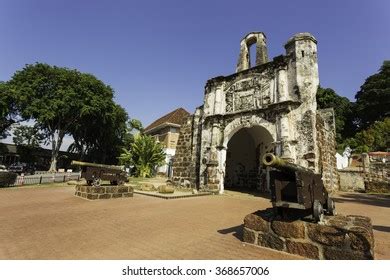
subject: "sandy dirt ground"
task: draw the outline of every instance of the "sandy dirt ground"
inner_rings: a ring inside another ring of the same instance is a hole
[[[242,222],[246,214],[269,207],[270,203],[268,199],[232,193],[220,196],[209,196],[167,200],[135,194],[133,198],[89,201],[74,196],[74,188],[66,185],[59,187],[19,188],[0,189],[0,259],[298,259],[299,257],[263,248],[242,244]],[[370,216],[373,222],[376,246],[376,259],[390,259],[390,196],[341,193],[336,198],[338,212],[342,214],[356,214]]]

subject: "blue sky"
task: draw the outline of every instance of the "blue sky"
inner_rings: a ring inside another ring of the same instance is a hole
[[[352,99],[366,77],[376,72],[385,59],[390,59],[390,1],[199,1],[106,1],[68,0],[64,1],[44,0],[1,0],[0,5],[0,80],[8,80],[15,71],[30,63],[41,62],[78,69],[83,72],[92,73],[115,89],[116,99],[127,111],[130,117],[140,119],[145,126],[157,118],[178,107],[183,107],[191,112],[202,103],[204,86],[207,79],[221,75],[228,75],[234,72],[239,52],[239,40],[249,31],[264,31],[267,36],[269,56],[273,57],[284,53],[284,43],[295,33],[310,32],[318,39],[318,46],[320,82],[323,87],[332,87],[341,95]]]

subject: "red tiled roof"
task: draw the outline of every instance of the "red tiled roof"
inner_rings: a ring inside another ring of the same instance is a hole
[[[164,124],[169,123],[178,124],[176,125],[181,125],[184,121],[190,114],[189,112],[182,108],[179,108],[169,113],[158,119],[145,128],[145,132],[146,132]]]

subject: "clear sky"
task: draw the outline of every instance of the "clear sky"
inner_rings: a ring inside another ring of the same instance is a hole
[[[267,36],[269,57],[273,57],[284,53],[284,43],[295,33],[310,32],[318,39],[318,47],[320,82],[323,87],[331,87],[340,94],[353,100],[355,94],[366,78],[377,71],[385,59],[390,59],[390,1],[276,1],[211,1],[168,1],[154,1],[30,0],[0,0],[0,80],[7,81],[15,71],[30,63],[41,62],[72,68],[91,73],[115,89],[116,99],[127,111],[130,117],[140,119],[145,126],[157,118],[180,106],[191,112],[203,102],[203,91],[206,80],[215,76],[234,74],[239,52],[239,41],[249,31],[264,31]]]

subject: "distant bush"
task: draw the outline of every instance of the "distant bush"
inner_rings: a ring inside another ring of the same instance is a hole
[[[14,185],[17,177],[17,173],[9,172],[0,172],[0,187],[8,187]]]

